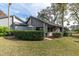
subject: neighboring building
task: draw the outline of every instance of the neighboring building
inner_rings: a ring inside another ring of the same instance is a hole
[[[10,28],[10,29],[19,30],[28,30],[32,28],[29,27],[28,26],[24,21],[19,18],[15,16],[10,16],[9,24]],[[0,26],[4,26],[8,27],[8,16],[3,16],[5,17],[0,17]]]
[[[6,16],[6,14],[2,11],[0,9],[0,17]]]

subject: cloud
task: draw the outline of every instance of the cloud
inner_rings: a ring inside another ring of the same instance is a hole
[[[25,18],[31,16],[32,15],[33,16],[37,16],[37,13],[41,10],[47,7],[48,6],[50,6],[50,3],[45,3],[47,4],[43,3],[12,3],[10,10],[11,14],[11,15],[15,15],[21,18]],[[0,3],[0,9],[3,10],[7,15],[8,13],[8,4],[6,3]]]

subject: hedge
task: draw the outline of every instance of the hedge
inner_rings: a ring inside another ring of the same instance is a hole
[[[33,41],[37,40],[35,41],[42,40],[44,39],[44,35],[43,31],[32,31],[34,30],[26,31],[14,31],[16,30],[10,32],[18,39],[27,40],[35,40]]]

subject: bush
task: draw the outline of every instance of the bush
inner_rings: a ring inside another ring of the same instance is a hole
[[[4,36],[8,33],[6,33],[8,29],[7,27],[1,26],[0,27],[0,36]]]
[[[7,33],[6,36],[13,36],[14,34],[13,35],[14,31],[12,30],[7,30],[6,33]]]
[[[54,32],[53,35],[54,38],[57,38],[62,36],[62,33],[60,32]]]
[[[69,36],[69,33],[68,32],[64,32],[63,35],[64,36]]]
[[[63,34],[63,36],[71,36],[72,34],[72,33],[68,31],[69,32],[65,31]]]
[[[29,31],[16,31],[18,30],[12,32],[15,37],[19,39],[26,40],[43,40],[44,38],[43,31],[31,31],[33,30]]]
[[[57,38],[62,36],[63,33],[63,36],[71,36],[73,34],[70,32],[62,32],[64,33],[60,32],[54,32],[53,35],[54,38]]]
[[[72,34],[69,29],[65,27],[64,29],[63,36],[71,36]]]

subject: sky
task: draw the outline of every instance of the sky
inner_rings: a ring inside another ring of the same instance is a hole
[[[25,20],[26,17],[33,16],[37,16],[37,13],[43,9],[44,9],[49,6],[50,6],[50,3],[45,3],[47,4],[43,3],[12,3],[10,9],[10,15],[16,15],[16,16],[21,18]],[[8,4],[6,3],[0,3],[0,10],[4,11],[4,14],[5,12],[8,16]]]

